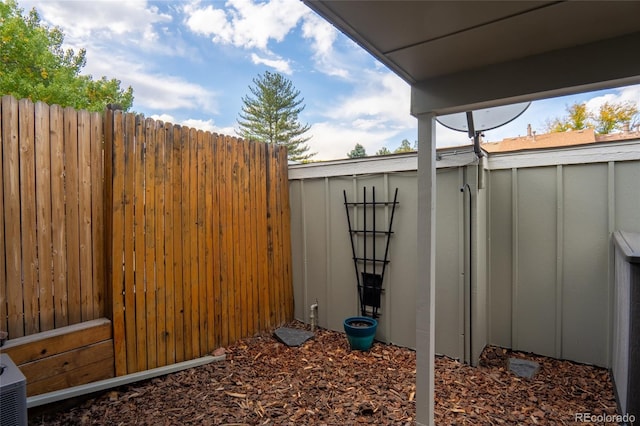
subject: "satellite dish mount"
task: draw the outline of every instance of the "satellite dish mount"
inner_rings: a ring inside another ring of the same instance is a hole
[[[479,110],[471,111],[464,113],[456,113],[437,117],[436,120],[446,127],[458,131],[467,132],[469,137],[473,139],[474,151],[478,158],[483,156],[480,146],[480,137],[484,131],[494,129],[502,126],[512,121],[521,115],[529,106],[530,102],[520,103]]]

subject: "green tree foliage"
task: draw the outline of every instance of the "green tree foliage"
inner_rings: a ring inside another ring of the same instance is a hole
[[[394,153],[399,153],[414,152],[415,150],[407,139],[403,139],[403,140],[400,145],[395,151],[394,149]]]
[[[249,86],[252,96],[246,96],[242,98],[243,104],[242,110],[237,121],[239,126],[238,134],[245,139],[257,140],[263,142],[283,145],[287,147],[288,159],[294,161],[306,161],[316,153],[309,153],[309,148],[306,142],[311,138],[302,136],[311,128],[308,124],[303,125],[299,122],[298,115],[304,110],[303,99],[299,97],[300,91],[296,90],[291,81],[279,74],[267,71],[253,80],[254,86]]]
[[[387,155],[391,154],[391,152],[388,148],[383,146],[383,147],[376,152],[376,155]]]
[[[133,102],[133,89],[130,87],[125,90],[120,89],[120,80],[103,78],[95,80],[90,76],[79,74],[86,62],[86,51],[82,48],[77,54],[71,49],[63,50],[64,33],[58,28],[49,28],[41,23],[37,12],[34,8],[25,16],[14,0],[0,1],[0,94],[9,94],[19,99],[28,98],[32,100],[93,111],[101,111],[108,103],[119,104],[123,110],[128,110]]]
[[[350,158],[357,158],[366,157],[367,155],[365,149],[361,144],[357,143],[356,144],[353,150],[346,154]]]
[[[547,121],[546,128],[547,132],[561,132],[573,130],[581,130],[587,128],[594,128],[599,134],[608,134],[617,130],[622,130],[625,123],[633,126],[638,114],[638,107],[632,102],[625,102],[613,103],[605,102],[599,109],[596,115],[587,111],[586,103],[576,103],[566,108],[567,116]]]
[[[636,105],[631,102],[613,103],[605,102],[600,108],[596,117],[595,116],[596,127],[596,131],[601,134],[608,134],[616,130],[621,131],[626,122],[631,127],[635,126],[634,120],[638,114],[638,109]]]
[[[567,116],[553,119],[552,121],[548,121],[546,125],[548,132],[562,132],[572,130],[582,130],[590,126],[590,114],[587,112],[586,103],[574,103],[573,105],[566,107]]]

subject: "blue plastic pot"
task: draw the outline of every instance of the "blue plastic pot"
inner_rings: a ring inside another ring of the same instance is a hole
[[[350,317],[344,320],[344,329],[349,343],[352,350],[368,351],[371,347],[376,333],[377,325],[377,320],[372,318],[359,316],[361,317]]]

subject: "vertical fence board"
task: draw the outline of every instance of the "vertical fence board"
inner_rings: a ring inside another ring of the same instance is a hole
[[[279,311],[277,297],[278,297],[275,284],[274,245],[274,223],[275,193],[275,187],[273,177],[273,161],[275,150],[278,146],[269,146],[268,154],[266,159],[267,169],[266,173],[268,181],[267,184],[267,242],[269,289],[269,296],[270,304],[272,308],[270,314],[269,323],[270,327],[275,325],[277,316]]]
[[[6,254],[7,298],[8,332],[10,338],[24,336],[24,324],[23,293],[21,263],[20,228],[20,182],[18,122],[18,102],[13,98],[4,95],[2,99],[3,143],[4,201],[6,230],[5,235],[6,241],[14,242],[5,246]]]
[[[4,98],[0,98],[0,329],[5,331],[9,330],[8,324],[7,301],[8,303],[7,292],[6,267],[5,262],[6,257],[5,240],[5,228],[4,205],[4,169],[2,160],[3,156],[3,151],[5,131],[9,130],[9,123],[4,123],[2,114]]]
[[[199,356],[199,337],[200,333],[199,324],[199,310],[198,257],[198,171],[197,129],[190,129],[189,134],[189,149],[190,153],[189,162],[189,189],[190,195],[188,208],[190,245],[190,259],[189,280],[187,285],[190,287],[190,308],[192,331],[191,348],[193,357]]]
[[[213,209],[214,187],[213,168],[214,170],[213,155],[213,135],[208,132],[204,134],[204,154],[203,163],[205,168],[204,175],[204,202],[205,206],[204,211],[204,234],[205,238],[204,255],[205,270],[204,285],[206,292],[205,308],[203,314],[206,324],[206,342],[202,352],[209,352],[215,348],[215,344],[214,315],[215,315],[213,266],[214,260],[213,246],[214,242],[213,235]]]
[[[244,233],[245,263],[245,269],[247,288],[247,307],[248,315],[246,319],[247,337],[255,333],[253,325],[257,306],[254,300],[254,286],[252,258],[252,227],[251,192],[252,188],[251,181],[251,146],[248,141],[244,141],[243,146],[244,158],[243,189],[244,203],[243,215],[245,229]]]
[[[266,329],[270,327],[270,322],[269,322],[271,307],[269,295],[268,251],[267,234],[267,193],[268,195],[267,164],[268,146],[261,143],[260,148],[257,174],[259,179],[259,186],[264,189],[260,193],[258,199],[258,210],[257,214],[258,220],[258,229],[257,233],[259,252],[259,266],[260,294],[261,328]]]
[[[65,207],[67,259],[67,286],[69,323],[73,324],[81,321],[80,269],[80,263],[79,258],[80,254],[79,223],[79,185],[78,180],[79,176],[78,149],[78,131],[77,112],[71,108],[64,108],[64,127],[65,153],[64,157],[65,165]]]
[[[222,183],[220,190],[221,195],[220,204],[220,227],[222,234],[221,246],[220,250],[222,255],[220,262],[222,266],[221,280],[222,294],[222,316],[225,320],[222,331],[222,339],[224,346],[235,339],[235,335],[233,331],[233,289],[229,283],[233,281],[233,268],[231,264],[233,254],[231,251],[233,248],[232,243],[233,239],[231,221],[231,217],[233,217],[232,204],[232,200],[230,192],[231,184],[231,166],[232,160],[229,155],[231,153],[228,146],[228,137],[226,136],[221,139],[220,153],[221,167],[220,171]]]
[[[86,111],[78,111],[78,169],[79,239],[80,277],[81,321],[86,321],[94,319],[93,313],[94,309],[93,303],[94,299],[92,280],[92,240],[91,191],[91,129],[90,114]]]
[[[166,351],[166,361],[168,365],[176,362],[175,317],[175,285],[174,276],[175,272],[174,241],[173,237],[174,233],[174,173],[174,158],[173,151],[174,137],[173,126],[167,123],[162,127],[157,130],[165,132],[166,143],[164,153],[165,175],[164,174],[165,190],[164,240],[165,270],[165,297],[166,315],[165,319]]]
[[[116,329],[119,325],[114,320],[114,306],[117,302],[113,292],[115,284],[113,280],[113,276],[114,260],[113,255],[114,239],[117,237],[113,230],[115,212],[118,205],[114,197],[114,186],[113,161],[115,148],[114,139],[115,124],[113,110],[107,108],[104,112],[103,128],[104,142],[104,184],[103,199],[104,203],[101,207],[103,213],[104,223],[104,250],[105,254],[104,265],[105,272],[104,277],[104,312],[105,316],[112,319],[114,334]],[[118,354],[116,351],[117,344],[114,337],[114,355],[116,365],[118,361]],[[118,374],[117,368],[115,373]],[[51,120],[53,123],[53,115]]]
[[[240,236],[238,232],[238,222],[237,218],[239,217],[238,206],[238,153],[236,140],[228,138],[228,148],[231,161],[229,171],[231,179],[229,189],[230,202],[232,210],[230,215],[231,227],[230,225],[232,235],[230,243],[230,251],[232,255],[230,268],[232,272],[230,283],[232,290],[231,306],[230,306],[232,322],[232,338],[234,341],[241,338],[241,324],[240,314],[241,292],[239,284],[239,246],[236,242]]]
[[[213,349],[217,346],[223,345],[222,338],[222,323],[221,280],[221,264],[222,254],[220,248],[221,235],[220,231],[221,225],[220,217],[222,206],[220,199],[220,187],[221,183],[220,162],[216,160],[223,155],[219,154],[221,136],[215,134],[212,141],[212,156],[211,163],[213,166],[212,180],[213,188],[213,196],[212,227],[213,237],[212,245],[213,265],[213,279],[212,277],[214,300],[214,336]]]
[[[35,106],[35,153],[36,189],[35,193],[36,205],[37,238],[38,256],[38,270],[40,321],[40,331],[46,331],[54,328],[54,306],[53,273],[51,219],[52,204],[51,193],[51,163],[50,124],[49,106],[39,101]]]
[[[279,146],[275,146],[273,151],[271,167],[271,171],[273,198],[272,212],[271,216],[273,221],[272,227],[273,241],[273,268],[274,287],[276,299],[275,303],[277,308],[275,320],[275,325],[279,325],[284,318],[283,311],[283,300],[282,269],[278,260],[281,254],[281,235],[280,230],[281,220],[280,211],[281,207],[280,198],[280,193],[281,189],[280,184],[278,163],[279,153],[285,149]]]
[[[253,304],[252,309],[254,310],[253,321],[251,327],[253,333],[259,331],[259,296],[258,289],[259,281],[258,277],[257,254],[258,247],[256,238],[257,226],[257,217],[256,200],[259,193],[257,185],[256,164],[256,142],[249,142],[249,201],[250,205],[248,210],[250,232],[248,232],[250,255],[250,265],[252,298]]]
[[[147,153],[149,141],[145,139],[147,128],[143,116],[135,116],[135,143],[133,149],[135,154],[130,158],[130,163],[133,169],[134,183],[132,198],[132,206],[134,218],[133,231],[133,241],[135,265],[134,274],[135,290],[136,323],[138,356],[136,370],[142,370],[155,367],[152,361],[146,358],[154,353],[145,350],[149,345],[148,339],[152,334],[147,331],[147,319],[151,313],[147,299],[152,292],[146,287],[151,285],[153,277],[149,278],[148,266],[153,264],[147,256],[147,244],[149,231],[148,215],[146,209],[150,207],[145,202],[146,192],[149,188],[148,181],[148,175],[150,167]]]
[[[205,185],[206,171],[204,159],[204,132],[200,129],[197,133],[196,145],[197,159],[197,193],[196,222],[198,262],[197,275],[197,312],[199,335],[199,355],[206,353],[207,341],[207,322],[206,318],[207,314],[207,290],[205,249],[206,245],[205,224],[205,210],[206,206],[205,199],[206,195],[205,190]]]
[[[239,276],[237,282],[240,288],[240,300],[237,306],[238,312],[240,319],[240,336],[245,338],[248,334],[247,324],[251,314],[248,304],[248,293],[246,251],[246,245],[245,241],[246,231],[245,220],[246,216],[245,207],[245,197],[246,193],[245,180],[245,173],[246,171],[244,142],[240,140],[235,143],[238,157],[237,166],[237,187],[236,191],[238,198],[238,213],[236,217],[238,224],[238,237],[236,243],[239,252],[238,261]]]
[[[183,224],[182,207],[183,203],[182,198],[182,180],[184,177],[182,154],[182,132],[180,127],[175,127],[173,134],[173,140],[172,161],[173,165],[172,186],[173,197],[172,201],[173,219],[173,262],[174,268],[173,283],[175,306],[174,333],[175,333],[176,362],[180,362],[185,360],[184,343],[184,334],[185,330],[184,317],[183,270],[183,244],[182,236]]]
[[[140,212],[142,224],[141,223],[140,247],[144,254],[140,268],[145,281],[140,280],[140,284],[144,283],[144,293],[139,294],[140,304],[145,306],[144,316],[138,320],[147,334],[138,340],[145,345],[145,360],[148,368],[157,368],[156,337],[156,287],[155,264],[155,192],[156,188],[155,181],[156,166],[155,151],[157,144],[155,132],[155,124],[153,120],[140,117],[140,137],[138,145],[141,153],[136,158],[144,162],[144,169],[141,165],[140,176],[144,183],[144,187],[140,189],[141,195],[135,210]]]
[[[135,251],[134,240],[134,204],[135,172],[135,136],[136,124],[134,115],[126,114],[124,118],[124,156],[122,160],[125,164],[124,173],[124,228],[124,253],[124,270],[125,324],[126,336],[127,372],[135,372],[138,364],[137,349],[136,310],[136,291],[134,270],[134,255]]]
[[[103,127],[102,116],[98,113],[93,113],[90,118],[91,170],[91,197],[92,245],[91,249],[92,255],[92,269],[93,303],[94,309],[93,318],[100,318],[105,316],[105,243],[104,198],[103,194],[104,188],[103,137]]]
[[[21,99],[19,103],[19,148],[20,178],[20,217],[22,257],[22,282],[24,297],[24,311],[25,333],[27,335],[39,332],[39,322],[38,313],[39,307],[37,273],[36,224],[35,181],[35,141],[34,118],[34,105],[29,99]]]
[[[67,281],[67,258],[66,235],[65,200],[64,131],[64,116],[63,110],[60,106],[54,105],[50,107],[50,140],[51,162],[51,198],[53,202],[52,207],[52,239],[53,273],[54,279],[53,288],[55,309],[54,320],[56,328],[69,325]]]
[[[154,181],[155,191],[155,290],[155,301],[156,311],[151,321],[155,321],[155,326],[151,324],[156,336],[155,341],[155,345],[150,345],[148,350],[152,351],[157,348],[157,352],[156,361],[158,366],[162,366],[167,365],[166,346],[166,326],[165,322],[166,314],[165,297],[166,293],[165,288],[164,243],[164,207],[165,197],[164,190],[165,168],[164,153],[166,141],[165,134],[162,126],[156,123],[155,129],[155,144],[153,152],[155,167]]]
[[[115,364],[115,371],[117,376],[127,374],[127,344],[126,339],[127,329],[125,323],[125,281],[123,260],[125,247],[124,240],[125,210],[126,204],[125,195],[125,173],[126,169],[125,158],[124,115],[120,112],[107,111],[107,117],[111,118],[113,125],[113,132],[107,140],[109,154],[104,155],[107,160],[107,173],[105,177],[110,183],[107,194],[111,194],[110,201],[111,207],[108,220],[112,234],[108,244],[111,248],[111,253],[108,259],[108,267],[112,298],[112,312]]]
[[[218,173],[219,215],[220,225],[219,230],[220,274],[219,278],[220,284],[221,318],[225,320],[221,323],[221,339],[220,344],[225,346],[230,342],[229,307],[229,300],[228,269],[229,255],[227,242],[228,226],[228,215],[229,201],[227,195],[227,183],[228,179],[227,168],[227,156],[226,137],[220,136],[218,140]]]
[[[282,150],[279,160],[280,169],[278,175],[281,182],[281,192],[280,197],[282,201],[282,208],[281,213],[282,217],[281,228],[283,233],[282,246],[283,251],[280,263],[284,269],[284,274],[282,282],[284,286],[284,292],[286,307],[285,316],[284,320],[287,321],[294,317],[294,302],[292,270],[291,233],[291,222],[289,192],[288,167],[288,156],[286,150]]]
[[[190,151],[190,147],[189,128],[183,127],[181,135],[182,161],[182,204],[181,208],[182,216],[182,223],[183,245],[182,256],[183,278],[182,282],[183,296],[184,328],[184,353],[185,359],[193,359],[193,354],[192,343],[193,327],[191,313],[191,252],[192,245],[190,224],[191,220],[189,212],[191,196],[190,180],[191,176]]]
[[[283,147],[279,147],[275,154],[274,159],[275,160],[273,170],[274,178],[276,189],[276,198],[275,225],[274,229],[277,243],[276,245],[274,263],[276,270],[276,288],[278,292],[278,296],[279,314],[277,324],[281,324],[285,319],[285,286],[283,281],[284,275],[284,269],[281,261],[282,257],[283,247],[282,220],[282,193],[284,189],[281,184],[279,162],[280,154],[287,149]]]

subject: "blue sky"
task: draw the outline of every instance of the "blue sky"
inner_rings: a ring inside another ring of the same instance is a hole
[[[252,79],[266,71],[279,72],[288,78],[300,92],[306,107],[299,120],[311,125],[309,144],[317,160],[343,158],[359,142],[371,156],[384,145],[392,151],[405,139],[414,142],[417,138],[417,120],[409,115],[410,90],[408,85],[349,39],[297,0],[274,0],[257,2],[249,0],[207,1],[84,0],[25,0],[18,3],[26,11],[35,6],[45,24],[59,26],[65,34],[65,46],[76,50],[87,48],[87,64],[83,72],[98,78],[104,76],[121,80],[123,88],[131,84],[135,97],[133,110],[148,117],[236,136],[237,118],[242,106],[241,97],[248,95]],[[640,105],[640,85],[624,88],[534,102],[522,116],[507,126],[485,133],[485,139],[492,141],[525,134],[528,123],[541,134],[548,119],[564,115],[566,107],[576,102],[588,102],[589,107],[596,108],[605,101],[630,100]],[[437,138],[439,147],[469,143],[466,135],[438,126]]]

